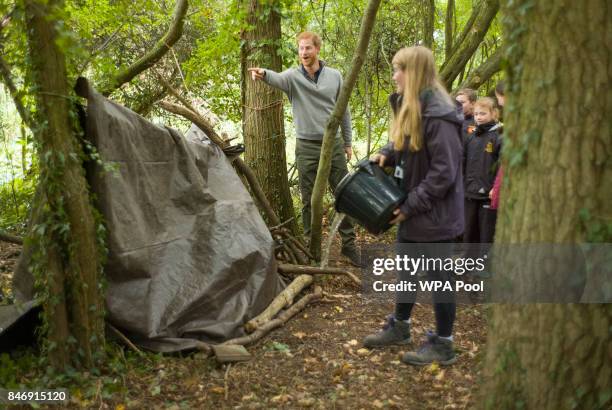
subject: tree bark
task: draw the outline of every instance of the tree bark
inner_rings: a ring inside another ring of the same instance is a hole
[[[612,131],[609,119],[612,105],[608,87],[612,80],[612,52],[609,46],[609,34],[612,30],[612,11],[607,0],[589,0],[585,1],[505,0],[502,9],[505,37],[511,44],[507,52],[508,63],[507,72],[504,162],[505,167],[496,238],[496,243],[549,243],[612,242],[611,229]],[[518,405],[528,409],[610,408],[612,304],[531,304],[531,305],[493,305],[484,369],[486,382],[483,386],[485,408],[514,408]],[[517,281],[531,281],[518,272]]]
[[[440,76],[447,89],[452,89],[452,84],[456,78],[461,72],[481,43],[485,36],[499,8],[499,0],[484,0],[478,8],[473,13],[462,34],[456,43],[451,56],[445,61],[440,70]]]
[[[368,46],[377,13],[381,0],[369,0],[361,22],[359,40],[353,56],[351,67],[344,80],[341,91],[333,111],[326,126],[321,151],[321,157],[319,162],[311,199],[311,226],[310,249],[312,254],[316,260],[320,260],[321,254],[323,203],[323,198],[330,172],[335,137],[342,118],[347,108],[351,92],[356,82],[361,67],[365,59]]]
[[[452,54],[453,44],[454,22],[455,4],[454,0],[448,0],[445,21],[445,60],[448,60]]]
[[[41,194],[35,197],[45,205],[33,204],[43,212],[37,230],[39,275],[48,288],[40,290],[50,293],[43,300],[49,331],[48,355],[51,363],[61,368],[69,365],[90,367],[94,364],[95,356],[102,353],[103,341],[103,306],[98,277],[101,267],[94,216],[81,159],[81,147],[76,138],[71,118],[71,101],[68,83],[65,57],[58,45],[58,33],[56,28],[61,26],[52,16],[62,15],[63,2],[56,0],[44,1],[26,0],[25,10],[32,75],[36,87],[37,124],[46,124],[33,130],[39,143]]]
[[[479,66],[476,69],[472,70],[467,79],[460,84],[456,89],[470,88],[476,90],[489,80],[495,74],[501,70],[501,64],[503,53],[503,49],[501,46]]]
[[[424,45],[429,48],[433,50],[434,46],[434,35],[435,13],[435,0],[423,0],[424,18],[423,24],[424,30]]]
[[[276,214],[283,221],[292,220],[288,227],[295,235],[299,234],[289,187],[287,172],[283,107],[281,91],[268,86],[262,82],[250,81],[247,69],[251,67],[267,67],[279,73],[282,69],[282,60],[278,51],[281,46],[281,23],[279,11],[281,1],[262,2],[258,0],[248,0],[246,4],[247,10],[247,24],[253,28],[242,31],[243,42],[241,47],[243,119],[243,134],[245,146],[245,162],[254,172],[267,198]],[[267,222],[275,224],[272,220]]]

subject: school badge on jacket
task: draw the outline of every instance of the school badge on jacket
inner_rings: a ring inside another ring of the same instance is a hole
[[[493,153],[493,142],[489,141],[486,145],[485,150],[485,152],[489,153]]]

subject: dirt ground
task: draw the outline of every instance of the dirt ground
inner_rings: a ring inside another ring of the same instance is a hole
[[[365,335],[381,328],[387,315],[393,311],[393,303],[364,298],[359,289],[343,277],[325,277],[318,280],[326,295],[322,301],[310,305],[281,328],[274,331],[256,344],[248,347],[252,361],[221,366],[213,359],[195,353],[185,357],[165,356],[142,361],[148,363],[130,367],[115,382],[123,386],[118,392],[108,396],[80,397],[80,391],[73,392],[72,407],[123,409],[128,408],[140,409],[227,408],[246,409],[271,408],[360,409],[383,408],[418,409],[464,409],[474,407],[479,383],[480,365],[486,337],[486,307],[479,305],[459,305],[454,335],[458,361],[450,367],[428,366],[419,368],[405,365],[398,360],[402,352],[419,346],[426,331],[435,328],[431,305],[417,305],[413,311],[412,326],[413,344],[402,348],[396,347],[370,351],[362,348],[361,341]],[[0,242],[0,287],[7,296],[12,269],[20,249],[16,246]],[[330,265],[347,266],[339,259],[337,245],[332,251]],[[362,235],[359,239],[367,241],[372,238]]]

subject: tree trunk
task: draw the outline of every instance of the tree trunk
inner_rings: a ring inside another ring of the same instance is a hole
[[[504,156],[505,178],[502,189],[496,243],[549,243],[612,242],[611,227],[612,131],[609,119],[612,101],[609,95],[609,85],[612,81],[612,51],[609,46],[609,34],[612,30],[611,10],[606,0],[571,1],[505,0],[503,7],[505,37],[511,45],[508,49],[508,83]],[[498,305],[493,307],[484,370],[487,377],[483,389],[485,408],[565,409],[575,408],[594,409],[610,408],[612,304],[533,304],[529,305]],[[530,281],[519,273],[518,281]]]
[[[440,76],[447,89],[452,89],[452,84],[456,78],[461,72],[481,43],[485,36],[499,8],[499,0],[485,0],[473,14],[475,17],[469,21],[457,42],[450,58],[445,61],[440,70]]]
[[[447,5],[446,15],[445,22],[445,60],[449,59],[451,55],[453,46],[454,22],[455,4],[454,0],[448,0]]]
[[[294,234],[298,233],[297,225],[288,183],[282,93],[262,82],[248,81],[248,68],[257,66],[270,68],[275,71],[282,71],[282,61],[278,51],[281,46],[281,29],[279,12],[280,2],[275,0],[270,3],[263,3],[257,0],[247,0],[247,24],[253,28],[245,30],[242,35],[243,43],[241,50],[243,115],[243,135],[246,148],[245,161],[253,170],[272,208],[282,221],[293,219],[289,227]]]
[[[424,45],[429,48],[433,50],[434,46],[434,34],[435,12],[435,0],[423,0],[424,18],[423,24],[424,28]]]
[[[377,13],[381,0],[369,0],[361,22],[359,40],[353,56],[351,67],[344,80],[341,91],[333,111],[326,126],[321,151],[321,155],[311,199],[311,226],[310,249],[313,256],[316,260],[320,260],[321,254],[323,203],[323,198],[330,172],[335,136],[343,116],[347,108],[350,96],[357,79],[359,71],[365,59],[369,42]]]
[[[25,9],[32,77],[36,86],[37,124],[46,124],[33,130],[38,141],[40,164],[40,181],[42,194],[35,197],[45,205],[33,204],[43,212],[35,230],[37,249],[35,256],[35,275],[42,285],[38,290],[43,299],[49,339],[48,354],[51,363],[60,368],[68,366],[93,366],[96,355],[102,353],[103,337],[103,304],[98,277],[101,264],[93,208],[90,201],[84,170],[81,162],[82,154],[80,145],[75,136],[72,119],[71,93],[68,84],[65,56],[59,47],[57,27],[62,27],[52,16],[62,16],[63,2],[56,0],[44,1],[26,0]]]

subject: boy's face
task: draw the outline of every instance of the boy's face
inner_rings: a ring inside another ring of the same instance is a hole
[[[481,124],[485,124],[493,121],[493,113],[486,107],[478,105],[477,104],[474,108],[474,117],[476,124],[481,125]]]
[[[473,104],[466,95],[461,94],[456,97],[456,100],[462,104],[463,114],[467,116],[467,115],[471,115],[473,114],[474,106]]]

